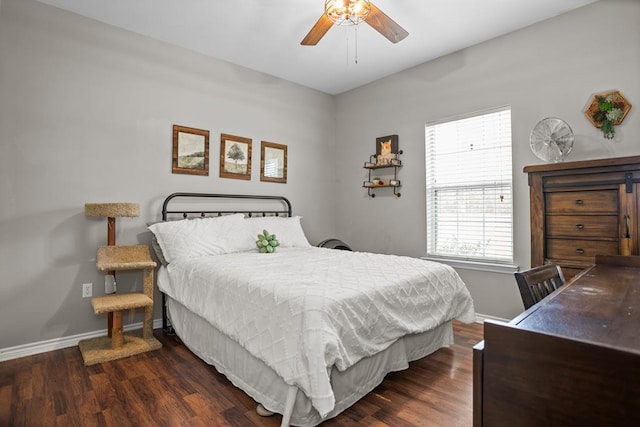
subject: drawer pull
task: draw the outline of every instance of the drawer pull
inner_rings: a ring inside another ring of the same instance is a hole
[[[582,255],[586,252],[582,249],[576,249],[576,253],[580,254],[581,255]]]
[[[576,205],[584,205],[584,201],[580,199],[578,199],[575,201]]]
[[[576,224],[576,228],[580,230],[584,229],[584,225],[582,224]]]

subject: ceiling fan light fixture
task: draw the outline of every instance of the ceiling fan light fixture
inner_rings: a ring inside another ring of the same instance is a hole
[[[371,10],[370,2],[366,0],[325,0],[325,13],[331,21],[338,25],[357,25],[366,20]]]

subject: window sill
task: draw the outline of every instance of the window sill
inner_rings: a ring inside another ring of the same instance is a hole
[[[457,268],[472,270],[489,272],[507,274],[512,274],[517,271],[519,271],[519,266],[507,264],[503,264],[473,261],[468,261],[448,258],[432,257],[427,256],[421,258],[430,261],[437,262],[449,265],[452,267]]]

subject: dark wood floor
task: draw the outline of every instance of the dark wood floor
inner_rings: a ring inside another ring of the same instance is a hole
[[[163,349],[85,368],[77,346],[0,363],[0,426],[111,426],[115,427],[170,426],[279,426],[282,416],[262,418],[255,411],[256,404],[213,368],[201,361],[182,345],[178,339],[156,331],[156,336],[163,342]],[[455,344],[411,364],[408,370],[389,374],[381,385],[339,416],[326,422],[322,426],[472,426],[472,346],[482,339],[482,324],[467,325],[454,322]]]

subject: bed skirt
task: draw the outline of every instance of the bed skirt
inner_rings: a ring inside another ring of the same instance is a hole
[[[289,387],[282,378],[262,361],[256,358],[236,342],[232,340],[201,317],[191,312],[182,305],[171,298],[167,298],[167,307],[172,326],[185,345],[202,360],[215,367],[217,371],[226,376],[232,383],[270,411],[282,414],[286,409],[285,404]],[[408,335],[398,340],[383,352],[361,360],[355,365],[342,372],[333,367],[330,378],[335,398],[335,408],[323,419],[312,405],[310,400],[301,392],[297,393],[290,424],[296,426],[314,426],[325,420],[336,416],[363,397],[381,383],[387,373],[407,369],[409,362],[426,356],[443,347],[447,347],[453,344],[453,331],[451,321],[423,334]]]

